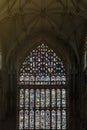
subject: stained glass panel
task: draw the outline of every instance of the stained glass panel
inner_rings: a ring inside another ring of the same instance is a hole
[[[23,114],[24,114],[23,110],[20,110],[19,113],[19,129],[23,129],[23,116],[24,118]]]
[[[62,110],[62,129],[66,129],[66,111],[64,110]]]
[[[60,89],[57,89],[57,107],[60,108],[61,104],[61,93]]]
[[[30,106],[31,108],[34,107],[34,89],[30,89]]]
[[[30,112],[30,129],[34,129],[34,111],[32,109]]]
[[[36,89],[36,107],[40,107],[40,90],[38,89]]]
[[[56,54],[53,50],[48,48],[48,46],[47,46],[43,44],[39,46],[31,52],[30,51],[29,57],[28,55],[22,64],[22,68],[20,69],[19,84],[23,84],[38,85],[44,85],[48,84],[51,85],[55,85],[59,84],[57,85],[65,84],[66,82],[66,75],[64,66],[62,61]]]
[[[45,107],[45,90],[43,89],[41,89],[41,107]]]
[[[25,92],[25,108],[29,107],[29,89],[26,89]]]
[[[46,129],[50,129],[50,111],[48,109],[46,112]]]
[[[38,129],[40,128],[40,111],[38,110],[36,110],[35,115],[35,128]]]
[[[45,111],[43,109],[41,112],[41,124],[40,125],[41,129],[45,129]]]
[[[20,107],[23,107],[24,105],[24,89],[20,89]]]
[[[28,110],[25,111],[25,112],[24,125],[25,127],[23,128],[28,129],[29,127],[29,117]]]
[[[67,122],[66,118],[67,114],[66,97],[67,99],[66,78],[66,73],[64,65],[60,57],[57,56],[55,52],[46,45],[42,44],[35,49],[30,52],[29,56],[27,56],[23,62],[19,72],[18,83],[18,90],[19,94],[18,107],[19,105],[18,114],[19,118],[18,119],[18,128],[19,130],[36,129],[40,130],[43,129],[49,129],[60,130],[67,129]]]
[[[48,89],[46,89],[46,107],[50,107],[50,90]]]
[[[66,90],[64,89],[62,89],[62,107],[66,107]]]
[[[61,129],[61,111],[59,110],[57,110],[57,129],[61,130],[59,129]]]
[[[51,94],[52,99],[51,97],[52,101],[51,99],[52,107],[55,107],[56,105],[56,94],[55,89],[52,89]]]
[[[52,127],[51,125],[52,129],[56,129],[56,111],[54,110],[53,109],[51,115],[52,113],[52,117],[51,121],[52,119],[52,125],[51,123]]]

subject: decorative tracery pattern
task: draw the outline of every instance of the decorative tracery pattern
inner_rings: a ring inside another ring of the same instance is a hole
[[[30,54],[25,60],[22,65],[21,70],[20,68],[19,84],[23,84],[28,85],[26,84],[35,85],[55,85],[59,84],[57,85],[65,84],[66,78],[65,74],[65,70],[62,60],[56,55],[57,54],[52,51],[54,50],[49,49],[47,45],[42,44],[42,45],[37,47],[36,49],[31,52],[30,53]]]
[[[66,98],[67,98],[66,91],[67,93],[66,89],[65,84],[66,86],[66,74],[64,66],[62,60],[58,57],[56,55],[53,51],[43,44],[42,45],[37,47],[36,49],[31,52],[30,51],[30,55],[24,61],[20,70],[18,81],[19,102],[18,107],[19,105],[19,109],[18,111],[19,115],[18,128],[19,130],[36,129],[40,130],[41,129],[56,129],[60,130],[67,129],[67,113]]]

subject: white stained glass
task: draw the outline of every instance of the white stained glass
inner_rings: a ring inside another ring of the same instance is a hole
[[[51,121],[52,119],[51,125],[52,129],[56,129],[56,111],[54,110],[53,109],[51,115],[52,113],[52,118]]]
[[[34,129],[34,111],[32,109],[30,112],[30,129]]]
[[[35,128],[38,129],[40,128],[40,111],[38,110],[36,110],[35,115]]]
[[[23,110],[20,110],[19,113],[19,129],[23,129]]]
[[[52,99],[51,97],[51,103],[52,107],[55,107],[56,105],[56,96],[55,98],[56,94],[55,89],[52,89],[51,91],[51,95]]]
[[[46,89],[46,107],[50,107],[50,90],[48,89]]]
[[[36,104],[35,102],[36,106],[36,107],[40,107],[40,90],[38,89],[36,89],[36,96],[35,100],[36,98]]]
[[[61,78],[62,77],[58,76],[56,78],[57,85],[58,83],[60,86],[61,82]]]
[[[30,89],[30,106],[31,108],[34,107],[34,89]]]
[[[55,81],[55,76],[52,76],[51,79],[51,81]]]
[[[45,90],[43,89],[41,89],[41,107],[45,107]]]
[[[29,107],[29,89],[25,89],[25,106],[26,108]]]
[[[45,129],[45,111],[43,109],[41,112],[41,124],[40,125],[41,129]]]
[[[24,89],[20,89],[20,107],[24,107]]]
[[[62,89],[62,107],[66,107],[66,90],[64,89]]]
[[[57,110],[57,129],[61,130],[59,129],[61,129],[61,111],[59,110]]]
[[[49,82],[50,82],[50,76],[46,76],[46,81]]]
[[[66,111],[64,110],[62,110],[62,129],[66,129]]]
[[[61,93],[60,89],[57,89],[57,107],[59,107],[60,109],[61,103]]]
[[[48,109],[46,112],[46,129],[50,129],[50,111]]]
[[[36,80],[35,83],[36,85],[40,85],[41,77],[40,76],[36,76]]]
[[[29,76],[27,76],[29,75],[25,76],[24,80],[25,82],[25,84],[29,84]],[[26,67],[26,69],[27,69],[27,68]]]
[[[24,124],[24,128],[27,129],[29,128],[29,117],[28,110],[26,110],[25,113]]]
[[[64,84],[65,86],[66,80],[66,76],[64,74],[61,78],[62,82],[62,84]]]
[[[20,82],[22,82],[23,84],[24,80],[24,76],[22,74],[20,77]]]

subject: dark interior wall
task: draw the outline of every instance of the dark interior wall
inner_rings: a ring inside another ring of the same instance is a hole
[[[87,68],[84,70],[83,70],[81,78],[82,79],[81,82],[81,89],[80,96],[81,94],[80,98],[80,102],[81,100],[80,105],[80,118],[81,126],[82,130],[87,130]]]

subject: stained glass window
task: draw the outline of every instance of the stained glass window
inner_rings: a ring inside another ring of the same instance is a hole
[[[28,119],[29,117],[28,110],[25,110],[24,117],[24,128],[26,129],[30,128],[28,126]]]
[[[35,102],[36,107],[40,107],[40,90],[38,89],[36,89],[36,104]]]
[[[29,89],[25,89],[25,108],[29,107]]]
[[[46,123],[45,118],[45,111],[43,110],[41,110],[41,116],[40,114],[41,118],[41,122],[40,126],[42,127],[39,128],[44,129],[45,129],[45,121]]]
[[[50,107],[50,90],[48,89],[46,89],[46,107]]]
[[[68,129],[68,125],[67,118],[68,118],[67,113],[68,110],[67,103],[66,99],[68,98],[67,92],[66,77],[66,70],[64,66],[64,64],[60,57],[57,56],[55,52],[46,45],[42,44],[35,49],[30,52],[23,62],[19,71],[18,80],[18,94],[19,92],[18,101],[18,129],[21,130],[25,130],[36,129],[40,130],[42,129],[46,130],[47,129],[64,130]]]
[[[48,110],[46,110],[46,129],[50,129],[50,111]]]
[[[23,129],[23,123],[24,115],[23,110],[20,110],[19,113],[19,129]]]
[[[35,112],[35,128],[38,129],[40,128],[40,112],[41,111],[37,110]]]
[[[51,115],[52,118],[51,119],[52,129],[56,129],[56,111],[54,110],[52,110]]]
[[[30,115],[30,120],[29,125],[30,123],[30,129],[34,129],[34,111],[32,110],[30,110],[29,117]]]

